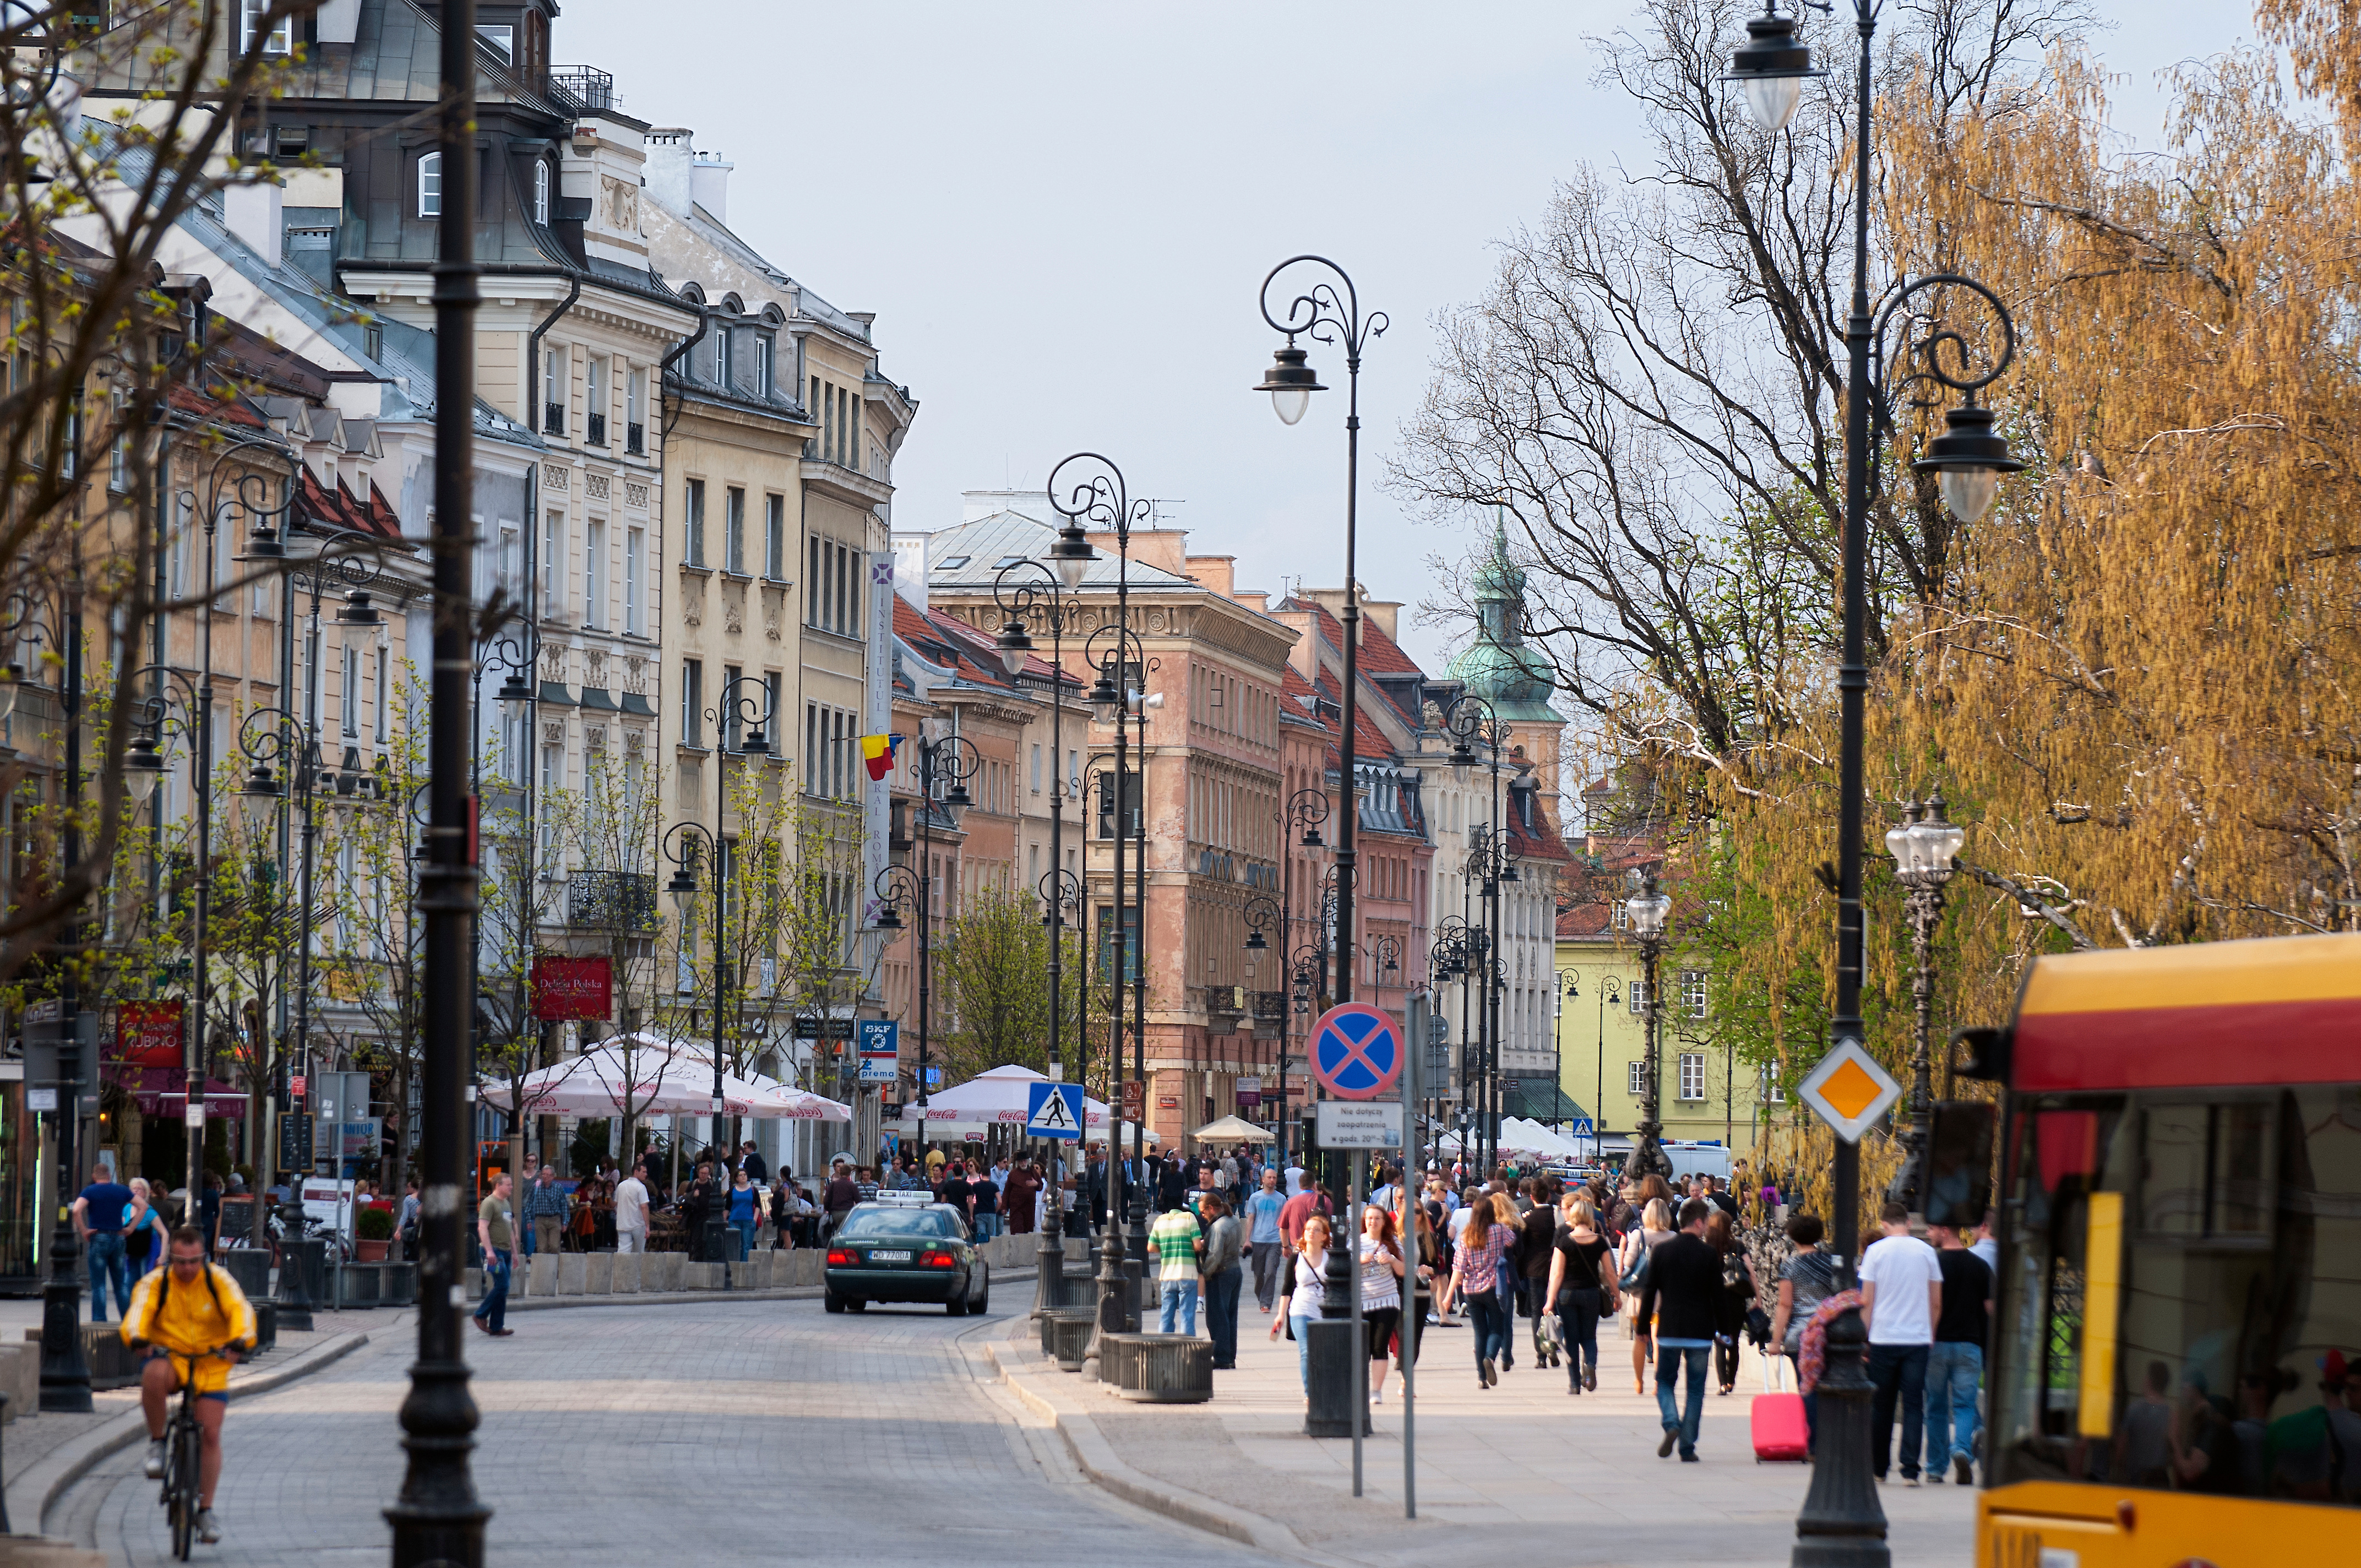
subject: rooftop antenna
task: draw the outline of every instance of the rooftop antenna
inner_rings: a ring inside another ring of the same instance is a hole
[[[1148,526],[1153,530],[1160,527],[1163,510],[1186,504],[1185,499],[1167,499],[1148,498],[1147,502],[1148,509]]]

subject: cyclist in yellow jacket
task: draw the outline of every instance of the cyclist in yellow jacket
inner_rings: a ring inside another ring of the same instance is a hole
[[[121,1327],[122,1338],[133,1347],[148,1349],[142,1377],[142,1401],[150,1440],[145,1472],[152,1479],[162,1476],[166,1451],[165,1433],[170,1398],[190,1379],[198,1394],[197,1418],[201,1435],[201,1510],[197,1523],[198,1539],[212,1544],[221,1538],[212,1508],[222,1464],[221,1434],[230,1365],[256,1342],[256,1314],[232,1276],[207,1261],[203,1232],[186,1224],[172,1231],[168,1243],[168,1267],[152,1271],[140,1278]]]

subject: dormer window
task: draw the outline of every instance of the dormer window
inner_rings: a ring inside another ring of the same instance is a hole
[[[256,29],[269,15],[272,7],[271,0],[241,0],[240,53],[251,53],[256,49]],[[282,16],[260,42],[260,53],[267,55],[286,55],[291,52],[292,32],[292,16]]]
[[[422,217],[439,217],[441,214],[442,186],[441,152],[433,152],[423,155],[418,163],[418,214]]]
[[[505,64],[512,64],[514,60],[514,28],[507,25],[490,25],[478,24],[475,29],[479,39]]]
[[[718,330],[715,336],[716,355],[716,380],[724,389],[730,387],[732,376],[731,333],[726,325]]]
[[[551,170],[547,161],[536,159],[533,164],[533,203],[534,222],[544,225],[549,222],[550,210]]]
[[[758,334],[754,339],[755,359],[755,391],[758,396],[767,400],[772,393],[774,340],[766,334]]]

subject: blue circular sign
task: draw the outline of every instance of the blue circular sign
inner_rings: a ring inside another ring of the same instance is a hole
[[[1397,1081],[1403,1061],[1403,1047],[1399,1031],[1388,1014],[1367,1004],[1346,1003],[1336,1005],[1322,1015],[1313,1029],[1309,1054],[1315,1081],[1341,1099],[1369,1100],[1386,1091]]]

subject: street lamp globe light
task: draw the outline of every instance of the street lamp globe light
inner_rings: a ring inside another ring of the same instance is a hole
[[[1808,49],[1795,36],[1795,17],[1777,12],[1775,0],[1769,0],[1764,15],[1748,21],[1749,41],[1734,52],[1731,71],[1723,79],[1740,85],[1751,116],[1765,130],[1775,133],[1786,127],[1798,108],[1804,82],[1825,73],[1812,66]]]
[[[165,773],[165,762],[159,751],[153,731],[144,729],[135,736],[125,755],[122,769],[126,788],[136,808],[144,808],[152,797]]]
[[[1097,557],[1079,522],[1071,521],[1060,532],[1049,553],[1050,564],[1070,593],[1079,589],[1089,567]]]
[[[1633,934],[1643,940],[1654,940],[1664,934],[1672,901],[1668,895],[1651,886],[1644,886],[1625,903]]]
[[[1253,389],[1270,392],[1275,411],[1284,424],[1291,426],[1300,422],[1307,411],[1311,393],[1325,389],[1307,362],[1307,351],[1295,347],[1290,334],[1286,345],[1275,351],[1274,360],[1262,379]]]
[[[533,694],[526,681],[522,668],[512,668],[496,695],[497,700],[505,705],[514,707],[530,703]]]
[[[1025,624],[1020,618],[1011,615],[1005,624],[995,644],[1004,670],[1012,678],[1016,676],[1034,650],[1034,645]]]
[[[672,900],[677,916],[685,930],[693,912],[697,888],[697,880],[685,862],[668,882],[666,890]]]
[[[0,720],[5,720],[13,712],[24,684],[24,671],[16,663],[11,662],[0,666]]]
[[[1975,403],[1971,400],[1946,413],[1944,433],[1929,443],[1925,455],[1912,464],[1916,472],[1934,474],[1945,505],[1962,523],[1976,523],[1994,501],[2001,475],[2024,470],[2026,463],[2013,456],[2006,440],[1995,432],[1993,412]]]

